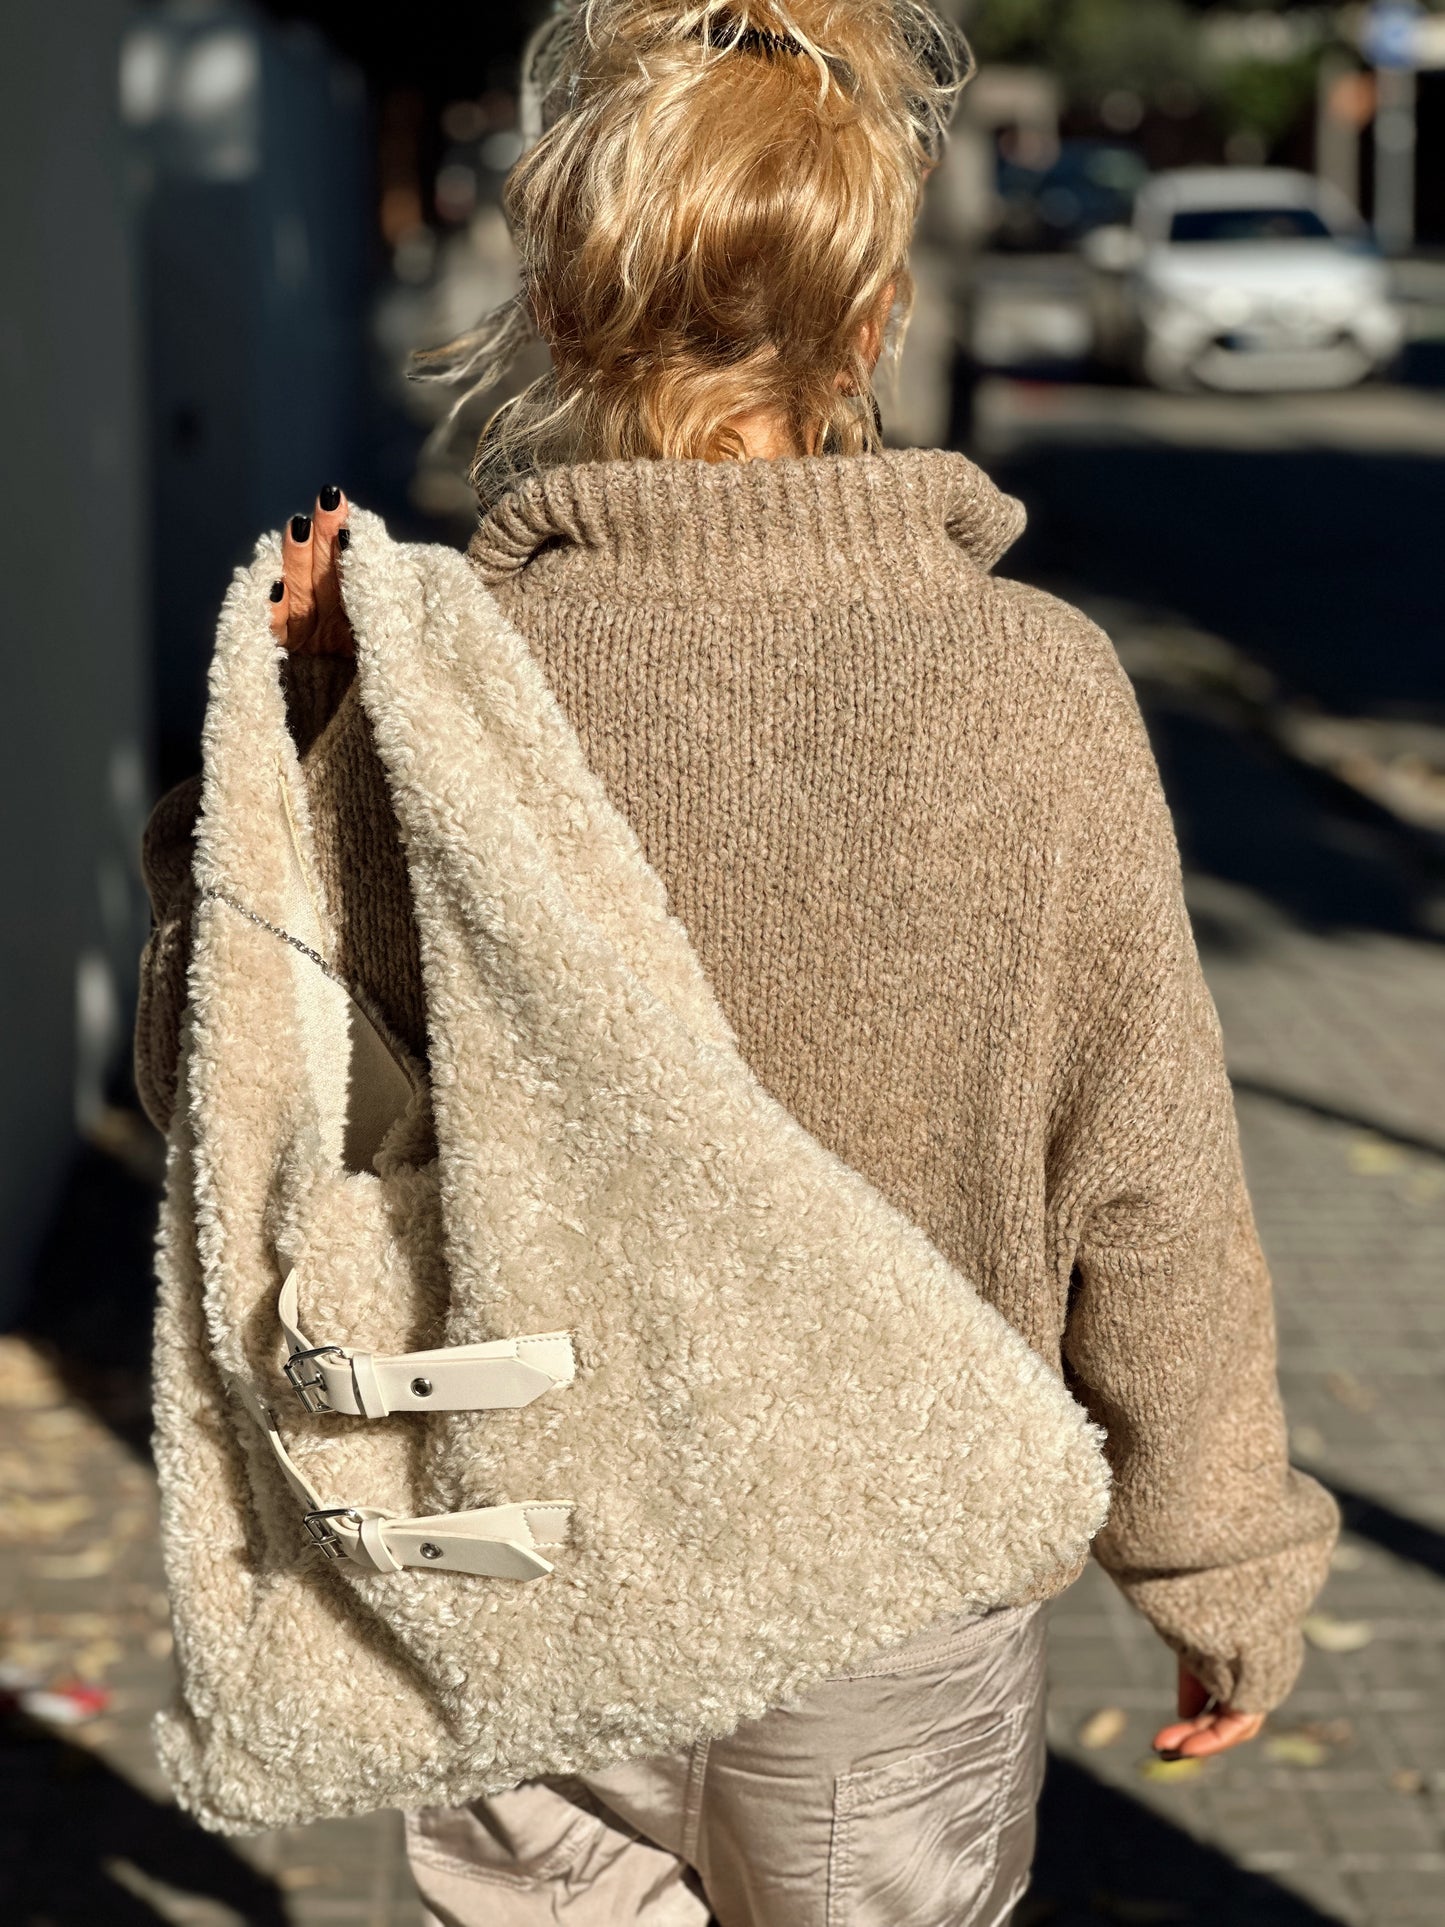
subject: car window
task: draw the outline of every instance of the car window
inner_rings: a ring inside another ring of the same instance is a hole
[[[1171,243],[1222,242],[1228,243],[1333,238],[1330,229],[1314,210],[1304,206],[1280,207],[1236,207],[1220,209],[1186,209],[1175,213],[1170,224],[1169,239]]]

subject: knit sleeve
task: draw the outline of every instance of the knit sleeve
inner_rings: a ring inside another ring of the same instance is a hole
[[[148,1117],[163,1134],[169,1130],[175,1099],[181,1023],[186,1002],[194,895],[192,872],[193,840],[201,803],[201,778],[196,775],[168,791],[153,808],[144,833],[141,854],[142,872],[151,903],[153,926],[142,954],[133,1057],[137,1094]],[[305,758],[337,711],[355,673],[350,658],[290,656],[283,665],[282,682],[290,727],[300,753]]]
[[[1278,1384],[1272,1286],[1248,1197],[1218,1016],[1201,970],[1184,898],[1175,833],[1137,701],[1107,637],[1085,624],[1090,670],[1074,737],[1075,787],[1061,855],[1061,954],[1049,1186],[1062,1252],[1073,1261],[1063,1357],[1074,1390],[1106,1430],[1114,1483],[1110,1517],[1094,1548],[1102,1566],[1209,1690],[1242,1711],[1268,1711],[1288,1694],[1302,1661],[1301,1619],[1325,1578],[1339,1510],[1320,1484],[1290,1466]]]

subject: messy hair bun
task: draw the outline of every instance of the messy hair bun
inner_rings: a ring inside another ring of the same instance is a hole
[[[923,177],[938,158],[953,104],[972,64],[964,42],[921,0],[581,0],[534,38],[524,79],[539,112],[538,136],[508,175],[504,200],[522,263],[522,293],[470,334],[423,358],[423,372],[486,388],[535,325],[552,349],[552,372],[497,412],[480,441],[472,477],[487,502],[530,468],[554,460],[659,457],[728,459],[744,452],[728,420],[759,407],[783,414],[803,445],[855,454],[878,445],[864,332],[872,320],[896,349],[912,298],[906,260]]]

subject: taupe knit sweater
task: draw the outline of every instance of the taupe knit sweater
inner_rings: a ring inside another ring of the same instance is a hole
[[[914,452],[718,465],[672,461],[580,465],[543,471],[484,517],[469,554],[538,660],[598,774],[664,882],[756,1075],[807,1129],[904,1210],[1069,1383],[1107,1430],[1116,1491],[1097,1557],[1208,1686],[1246,1711],[1277,1705],[1299,1669],[1301,1617],[1323,1579],[1339,1516],[1323,1488],[1290,1467],[1277,1389],[1271,1290],[1243,1178],[1220,1031],[1191,936],[1172,825],[1135,697],[1107,637],[1068,605],[990,573],[1023,524],[1023,509],[959,454]],[[426,1055],[424,999],[406,871],[381,769],[346,664],[295,661],[290,686],[328,890],[352,980],[419,1056]],[[136,1056],[142,1100],[161,1129],[170,1121],[190,919],[189,842],[199,792],[192,782],[156,806],[144,853],[157,924],[146,953]]]

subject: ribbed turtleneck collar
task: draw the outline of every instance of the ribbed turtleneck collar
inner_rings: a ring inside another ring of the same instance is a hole
[[[571,464],[540,470],[498,501],[480,522],[467,552],[487,582],[500,582],[535,564],[550,591],[592,593],[608,584],[661,600],[698,595],[730,601],[838,589],[863,579],[929,576],[957,566],[960,550],[981,569],[990,570],[1024,528],[1024,509],[962,454],[936,450],[900,450],[871,455],[709,463],[690,460],[643,460]]]

